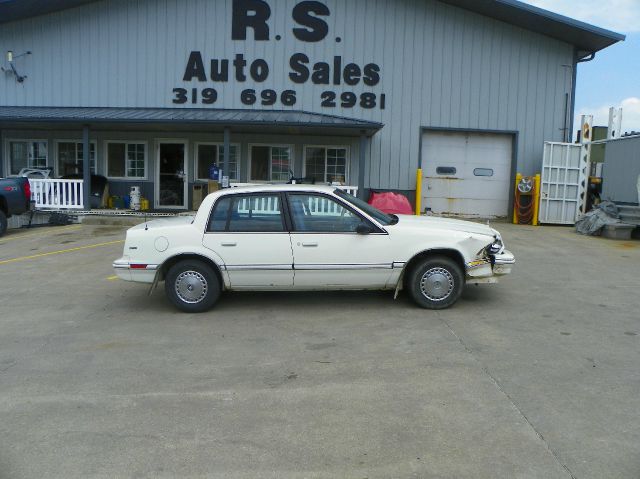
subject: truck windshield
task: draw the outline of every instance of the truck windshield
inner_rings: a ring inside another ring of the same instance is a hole
[[[396,225],[399,221],[397,215],[390,215],[383,212],[374,207],[362,200],[351,195],[340,189],[337,189],[333,192],[338,196],[366,213],[375,219],[384,226]]]

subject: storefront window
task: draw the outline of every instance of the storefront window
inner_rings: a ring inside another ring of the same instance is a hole
[[[348,150],[344,147],[306,147],[305,152],[305,177],[314,178],[316,182],[331,183],[335,182],[344,184],[348,181],[347,174],[347,158]]]
[[[258,181],[286,182],[290,179],[291,157],[291,149],[287,146],[251,146],[251,180]]]
[[[209,179],[209,170],[212,164],[216,164],[219,168],[223,168],[224,144],[197,144],[197,180],[205,180]],[[230,145],[230,152],[229,165],[230,173],[224,172],[224,176],[229,176],[231,180],[239,180],[238,167],[238,153],[239,149],[238,145]]]
[[[79,174],[83,173],[83,142],[59,142],[57,145],[58,171],[58,176],[63,176]],[[96,173],[96,147],[95,143],[90,143],[89,153],[90,159],[90,167],[92,175]]]
[[[9,141],[9,154],[10,174],[17,175],[24,168],[45,168],[47,165],[48,150],[46,141],[28,140],[22,140],[18,141]]]
[[[109,142],[107,145],[107,173],[109,177],[116,178],[133,178],[140,179],[146,177],[146,144],[142,143],[131,143]]]

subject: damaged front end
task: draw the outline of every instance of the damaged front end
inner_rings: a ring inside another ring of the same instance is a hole
[[[510,274],[515,263],[515,258],[513,254],[506,249],[504,243],[500,234],[497,231],[492,242],[481,249],[476,255],[473,261],[467,262],[466,267],[467,283],[473,284],[492,283],[497,282],[498,277]]]

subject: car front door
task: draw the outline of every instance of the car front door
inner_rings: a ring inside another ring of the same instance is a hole
[[[294,286],[298,289],[331,289],[335,288],[374,289],[385,287],[391,276],[393,264],[389,235],[357,212],[331,196],[319,193],[288,193],[288,202],[292,220],[292,230],[291,237],[294,261]],[[361,224],[371,229],[367,234],[360,234],[355,231]]]
[[[205,247],[214,251],[223,259],[228,273],[232,289],[285,289],[293,286],[293,262],[290,235],[286,226],[282,200],[283,196],[279,193],[262,193],[260,194],[235,194],[224,196],[217,200],[213,207],[203,241]]]

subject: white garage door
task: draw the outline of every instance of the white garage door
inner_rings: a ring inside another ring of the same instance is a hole
[[[423,133],[422,146],[422,165],[423,171],[422,208],[429,208],[436,214],[458,215],[468,217],[503,217],[508,215],[510,199],[509,194],[511,180],[512,136],[507,134],[448,132],[427,131]]]

